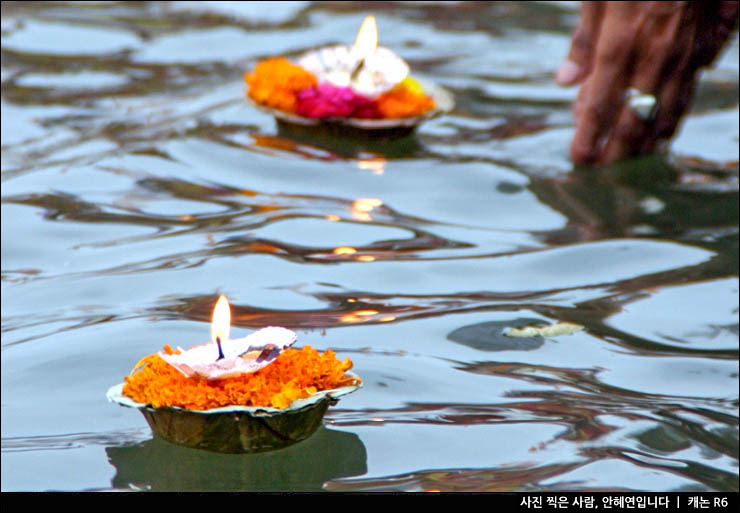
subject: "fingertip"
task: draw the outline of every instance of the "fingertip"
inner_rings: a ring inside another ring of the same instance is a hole
[[[574,139],[571,145],[570,150],[571,159],[574,164],[578,165],[582,165],[587,164],[591,162],[593,158],[593,153],[592,148],[578,140]]]
[[[582,68],[578,64],[571,60],[565,60],[560,66],[556,72],[555,79],[558,84],[562,86],[568,86],[576,84],[582,76]]]

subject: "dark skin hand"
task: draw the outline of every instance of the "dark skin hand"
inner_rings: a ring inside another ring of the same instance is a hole
[[[690,102],[699,70],[713,61],[738,24],[738,1],[685,2],[681,1],[661,1],[657,2],[583,2],[580,22],[572,40],[569,55],[556,74],[556,81],[561,85],[581,84],[574,108],[576,130],[570,149],[573,162],[577,164],[604,165],[628,157],[651,153],[660,149],[673,135]],[[635,88],[644,93],[653,94],[658,100],[657,116],[651,121],[644,121],[625,105],[624,94],[628,88]]]

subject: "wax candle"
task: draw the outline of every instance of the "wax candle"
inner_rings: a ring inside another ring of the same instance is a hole
[[[245,373],[252,373],[270,364],[284,350],[292,345],[296,340],[296,334],[291,330],[280,327],[266,327],[244,338],[230,339],[230,308],[226,297],[222,295],[215,306],[211,326],[211,342],[186,350],[178,347],[179,354],[168,354],[162,351],[158,353],[160,357],[187,377],[198,376],[208,379],[223,379]]]
[[[398,85],[409,73],[409,67],[407,63],[388,48],[377,46],[378,35],[376,22],[374,16],[368,16],[363,22],[353,46],[340,45],[327,47],[311,51],[299,58],[298,65],[317,76],[320,82],[326,82],[338,87],[351,87],[353,91],[369,98],[374,98]]]

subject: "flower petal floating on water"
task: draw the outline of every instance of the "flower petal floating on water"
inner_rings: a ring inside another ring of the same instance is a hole
[[[556,323],[543,326],[536,326],[514,327],[509,328],[504,331],[504,335],[511,337],[532,337],[537,336],[550,337],[573,333],[581,330],[585,327],[581,325],[564,321],[560,321]]]

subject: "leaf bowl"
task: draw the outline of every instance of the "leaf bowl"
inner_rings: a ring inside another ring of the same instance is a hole
[[[288,407],[283,409],[234,405],[205,410],[190,410],[178,407],[154,407],[150,404],[138,403],[122,393],[124,382],[110,388],[107,393],[108,400],[123,406],[139,409],[155,434],[172,443],[188,447],[224,453],[254,453],[284,448],[309,437],[321,426],[324,415],[331,404],[335,404],[340,398],[359,389],[362,383],[317,392],[306,398],[296,400]],[[346,377],[357,378],[353,373],[347,372]]]
[[[402,137],[408,135],[425,121],[434,118],[451,111],[454,106],[454,97],[451,92],[440,86],[429,81],[416,78],[426,93],[434,99],[435,107],[422,115],[402,118],[378,119],[350,118],[339,117],[331,118],[309,118],[258,104],[247,96],[247,101],[260,110],[272,115],[280,125],[290,128],[320,130],[329,133],[357,137]]]

